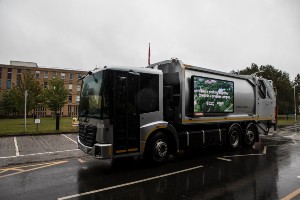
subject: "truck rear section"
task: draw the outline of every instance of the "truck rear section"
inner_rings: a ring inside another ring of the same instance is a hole
[[[83,80],[83,84],[80,103],[79,130],[78,146],[85,152],[101,159],[135,156],[141,156],[158,163],[166,161],[170,154],[176,155],[177,151],[193,150],[209,145],[226,145],[230,148],[236,149],[242,146],[251,147],[259,138],[258,134],[267,134],[270,128],[276,125],[276,97],[271,82],[256,76],[241,76],[188,65],[176,59],[172,59],[151,65],[146,68],[108,67],[89,73]]]

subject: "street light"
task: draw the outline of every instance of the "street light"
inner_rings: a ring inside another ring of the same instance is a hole
[[[27,100],[28,92],[29,91],[25,90],[25,95],[24,93],[25,98],[25,102],[24,115],[24,132],[26,132],[26,113],[27,113],[26,109],[27,105]]]
[[[295,90],[296,86],[299,86],[297,82],[293,87],[294,89],[294,105],[295,119],[295,124],[297,120],[297,114],[296,101],[296,91]]]

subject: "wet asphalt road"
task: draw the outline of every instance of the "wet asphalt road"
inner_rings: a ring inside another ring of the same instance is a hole
[[[184,200],[193,199],[275,199],[300,199],[300,127],[284,127],[272,135],[262,136],[260,142],[255,144],[254,148],[230,152],[220,148],[206,149],[202,153],[182,155],[162,166],[150,167],[142,160],[127,159],[119,160],[113,163],[109,161],[99,161],[87,156],[80,156],[64,159],[0,167],[0,199],[108,199],[112,200],[137,199],[180,199]]]

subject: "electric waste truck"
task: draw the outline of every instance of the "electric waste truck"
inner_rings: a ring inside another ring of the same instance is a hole
[[[194,150],[212,145],[225,145],[232,149],[237,149],[241,147],[252,147],[259,139],[259,134],[268,134],[270,127],[276,128],[277,118],[276,97],[272,82],[254,75],[239,75],[188,65],[177,59],[172,59],[150,65],[145,68],[123,67],[105,67],[92,71],[82,78],[83,81],[79,108],[79,125],[78,148],[88,154],[100,159],[112,159],[122,157],[141,156],[155,163],[161,163],[168,160],[169,155],[176,155],[179,151]]]

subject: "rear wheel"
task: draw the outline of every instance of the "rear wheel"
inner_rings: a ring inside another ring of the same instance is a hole
[[[157,164],[166,162],[168,160],[170,153],[170,148],[168,143],[168,139],[166,135],[165,134],[161,132],[157,132],[150,138],[147,145],[146,144],[145,155],[146,159],[150,161],[150,162],[157,163]]]
[[[251,147],[253,146],[255,142],[255,138],[257,134],[257,130],[254,124],[250,123],[249,125],[248,123],[246,130],[243,140],[243,145],[246,147]]]
[[[241,139],[241,132],[242,132],[239,125],[238,124],[234,124],[229,128],[228,135],[227,143],[229,147],[229,148],[234,150],[239,148],[240,147]]]

